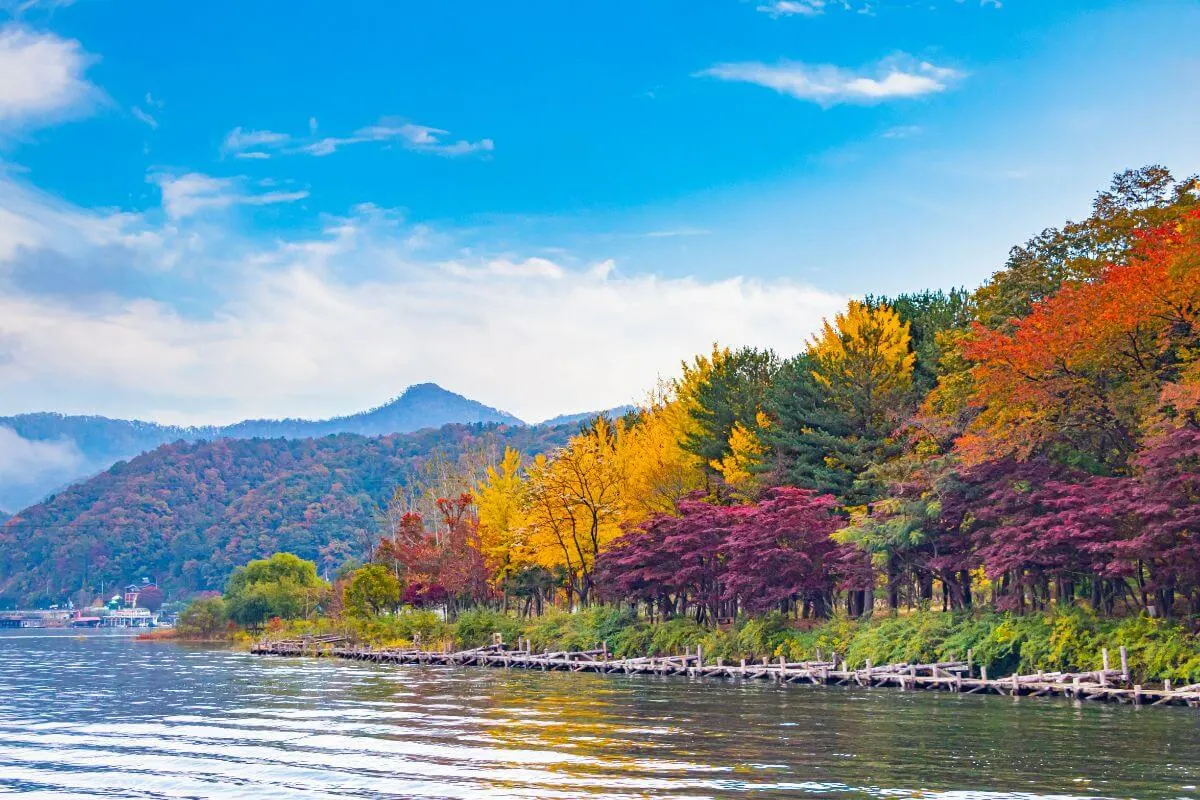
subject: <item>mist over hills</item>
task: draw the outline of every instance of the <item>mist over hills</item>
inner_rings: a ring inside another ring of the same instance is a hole
[[[451,424],[493,423],[514,426],[529,424],[511,414],[457,394],[432,383],[415,384],[389,402],[364,412],[322,420],[274,419],[247,420],[224,426],[182,427],[135,420],[114,419],[100,416],[77,416],[43,412],[0,417],[0,513],[18,511],[75,482],[101,472],[115,464],[169,443],[262,438],[306,439],[348,433],[369,437],[411,432]],[[561,416],[541,424],[560,425],[592,417],[595,413]],[[625,407],[602,413],[623,414]]]

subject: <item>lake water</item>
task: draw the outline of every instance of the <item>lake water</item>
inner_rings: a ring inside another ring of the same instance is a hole
[[[277,798],[415,797],[674,798],[884,797],[889,798],[1200,797],[1200,714],[1196,710],[1085,706],[1062,700],[965,696],[947,694],[692,681],[687,679],[371,665],[338,661],[264,658],[239,652],[133,641],[129,636],[43,632],[0,632],[0,792],[50,797]]]

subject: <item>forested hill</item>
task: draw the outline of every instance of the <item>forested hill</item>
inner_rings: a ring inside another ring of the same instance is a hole
[[[438,459],[455,460],[485,451],[495,452],[508,445],[532,454],[561,445],[574,430],[571,426],[537,427],[459,424],[408,434],[377,437],[343,434],[316,439],[226,439],[168,444],[114,467],[17,514],[0,528],[0,605],[59,601],[84,589],[84,594],[146,576],[155,577],[170,593],[220,588],[233,566],[285,549],[333,570],[348,558],[362,557],[378,528],[380,512],[397,486],[409,485]]]
[[[429,383],[413,385],[395,399],[368,411],[324,420],[248,420],[225,426],[183,427],[94,416],[71,416],[54,413],[32,413],[0,418],[0,444],[8,440],[32,454],[21,474],[0,474],[0,508],[12,513],[75,481],[96,474],[120,460],[128,459],[168,442],[210,440],[221,438],[308,438],[340,433],[354,433],[369,436],[403,433],[455,423],[499,423],[515,425],[525,424],[514,416]]]

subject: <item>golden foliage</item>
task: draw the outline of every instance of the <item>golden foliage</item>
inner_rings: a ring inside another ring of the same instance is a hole
[[[704,477],[699,458],[681,447],[687,432],[695,424],[685,401],[668,387],[661,387],[641,411],[636,422],[629,426],[619,426],[617,433],[617,457],[622,477],[622,524],[635,524],[656,513],[674,513],[677,501],[690,492],[703,488]]]
[[[575,437],[551,459],[541,456],[536,458],[528,472],[528,502],[525,519],[527,539],[535,563],[549,569],[564,568],[570,580],[571,592],[585,603],[591,587],[591,574],[596,556],[605,545],[620,535],[622,477],[617,454],[618,427],[603,417],[598,417],[589,429]]]
[[[855,394],[883,397],[906,391],[911,385],[915,354],[911,352],[909,324],[902,321],[898,314],[886,307],[871,308],[863,303],[851,300],[845,312],[837,314],[832,324],[826,319],[821,334],[809,342],[808,351],[817,366],[813,373],[816,380],[832,390],[838,385],[851,389]]]
[[[503,580],[531,561],[525,537],[523,509],[527,487],[521,472],[522,456],[520,452],[507,446],[499,466],[487,467],[485,479],[476,486],[475,499],[478,515],[481,550],[493,581]]]
[[[711,466],[721,474],[726,484],[735,490],[745,495],[755,494],[762,474],[758,470],[767,451],[760,438],[760,432],[769,425],[769,419],[761,410],[756,416],[756,428],[751,430],[740,422],[735,423],[729,440],[730,452],[723,459],[713,461]]]

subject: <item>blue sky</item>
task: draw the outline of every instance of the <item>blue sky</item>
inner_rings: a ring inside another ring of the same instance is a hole
[[[432,380],[530,419],[632,401],[713,340],[796,352],[821,318],[855,294],[976,285],[1003,263],[1006,250],[1044,227],[1085,214],[1091,197],[1118,169],[1162,162],[1181,175],[1200,171],[1200,61],[1184,32],[1200,30],[1200,8],[1193,2],[734,0],[476,3],[0,1],[0,414],[45,409],[186,422],[220,422],[247,416],[323,416],[371,406],[414,382]]]

